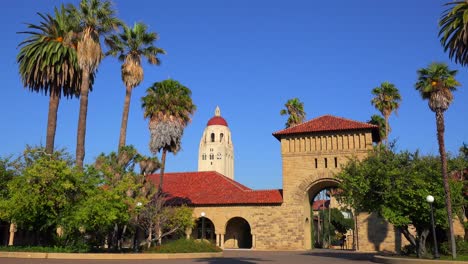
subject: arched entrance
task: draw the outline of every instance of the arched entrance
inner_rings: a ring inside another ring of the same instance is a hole
[[[229,220],[226,225],[226,232],[224,238],[224,248],[252,248],[252,240],[251,229],[248,221],[241,217],[234,217]]]
[[[311,248],[317,247],[322,248],[352,249],[354,237],[354,221],[350,210],[344,209],[338,202],[335,197],[339,189],[337,189],[339,181],[332,178],[323,178],[310,184],[305,196],[307,207],[305,211],[305,217],[309,216],[309,221],[305,227],[306,232],[305,236],[309,238],[310,244],[308,245]]]
[[[197,239],[206,239],[214,243],[216,242],[215,228],[213,223],[209,218],[205,217],[201,217],[196,220],[195,227],[192,233],[192,238]]]

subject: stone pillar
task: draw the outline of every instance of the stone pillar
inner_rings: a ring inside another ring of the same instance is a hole
[[[220,248],[223,249],[224,249],[224,234],[220,234]]]
[[[254,234],[252,234],[252,249],[255,249],[256,247],[256,235]]]
[[[191,232],[192,234],[192,229],[190,228],[186,228],[185,232],[187,241],[189,238],[190,240]]]
[[[14,240],[15,232],[17,231],[16,226],[16,224],[15,223],[11,223],[10,226],[9,232],[10,232],[9,238],[9,242],[8,244],[9,246],[13,246],[14,244]]]
[[[220,246],[220,234],[217,233],[216,236],[216,246]]]

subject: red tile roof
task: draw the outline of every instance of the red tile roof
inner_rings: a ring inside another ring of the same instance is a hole
[[[307,133],[319,132],[342,131],[350,130],[371,129],[372,131],[374,141],[378,141],[378,126],[367,123],[361,122],[356,121],[344,118],[334,116],[330,115],[325,115],[313,119],[298,125],[287,128],[273,133],[273,137],[274,135],[279,141],[283,135],[289,135]]]
[[[213,125],[217,125],[228,126],[227,122],[223,117],[219,116],[215,116],[213,117],[208,121],[207,126]]]
[[[225,205],[250,204],[254,205],[265,204],[282,204],[282,190],[253,190],[214,171],[208,171],[206,172],[192,172],[170,173],[165,173],[163,180],[163,191],[168,194],[168,202],[175,204],[202,205]],[[155,186],[159,184],[159,174],[154,174],[147,176],[154,182]]]
[[[315,200],[312,205],[312,209],[315,211],[324,209],[328,209],[330,204],[330,200]]]

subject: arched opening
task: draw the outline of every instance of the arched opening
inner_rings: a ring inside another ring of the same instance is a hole
[[[220,142],[222,142],[224,137],[224,134],[222,133],[220,133]]]
[[[226,232],[224,238],[224,248],[243,248],[247,249],[252,247],[252,238],[251,229],[249,223],[244,218],[240,217],[234,217],[227,222],[226,227]]]
[[[196,220],[196,221],[194,229],[192,232],[192,238],[197,239],[206,239],[212,242],[214,244],[216,240],[215,229],[213,222],[208,218],[206,217],[201,217]]]
[[[339,182],[335,179],[329,178],[325,178],[317,181],[311,184],[306,194],[306,198],[307,210],[305,210],[305,216],[306,220],[305,227],[306,232],[305,236],[310,238],[310,247],[317,248],[352,249],[354,249],[354,220],[350,209],[340,204],[336,197],[339,191],[338,186]]]
[[[211,142],[215,142],[215,134],[213,133],[211,133]]]

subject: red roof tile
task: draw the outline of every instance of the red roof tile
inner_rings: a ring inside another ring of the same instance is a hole
[[[367,123],[361,122],[356,121],[344,118],[334,116],[330,115],[325,115],[313,119],[298,125],[281,130],[273,133],[273,137],[274,135],[279,141],[283,135],[289,135],[307,133],[319,132],[342,131],[350,130],[371,129],[373,135],[374,141],[378,141],[378,126]]]
[[[253,190],[214,171],[208,171],[206,172],[192,172],[170,173],[165,173],[163,180],[163,191],[168,194],[168,199],[169,203],[195,205],[213,205],[256,204],[282,204],[282,190]],[[148,176],[153,181],[156,186],[159,182],[159,174],[153,174]]]
[[[227,122],[223,117],[219,116],[215,116],[213,117],[208,121],[207,126],[213,125],[217,125],[228,126]]]
[[[328,209],[330,204],[330,200],[315,200],[312,205],[312,209],[315,211],[324,209]]]

